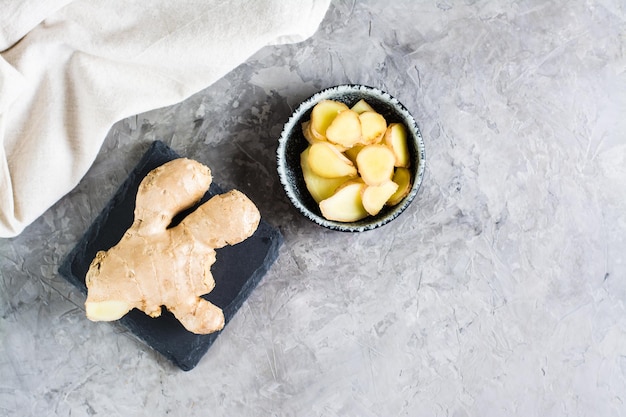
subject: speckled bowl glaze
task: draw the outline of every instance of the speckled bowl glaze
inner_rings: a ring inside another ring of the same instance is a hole
[[[280,138],[277,153],[278,173],[287,195],[295,207],[306,217],[317,224],[332,230],[347,232],[361,232],[374,229],[384,225],[398,217],[413,201],[422,183],[425,167],[425,147],[420,131],[414,119],[407,109],[396,99],[387,93],[378,89],[362,85],[350,85],[334,86],[320,91],[300,104],[285,125]],[[318,102],[325,99],[341,101],[350,107],[363,98],[378,112],[383,115],[388,123],[399,122],[404,124],[407,129],[408,146],[411,157],[412,187],[408,195],[397,205],[384,208],[377,216],[371,216],[355,222],[340,222],[327,220],[322,216],[318,205],[311,196],[306,187],[300,165],[300,154],[309,145],[300,128],[303,122],[309,120],[312,109]]]

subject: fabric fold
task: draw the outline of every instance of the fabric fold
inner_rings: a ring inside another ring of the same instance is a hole
[[[14,237],[58,200],[74,188],[92,164],[111,126],[125,117],[176,103],[212,84],[266,45],[301,41],[313,35],[326,12],[330,0],[311,0],[295,2],[278,0],[249,1],[241,0],[188,0],[177,2],[155,0],[148,6],[143,1],[97,0],[70,1],[44,2],[48,6],[35,10],[42,19],[0,54],[0,197],[0,237]],[[27,8],[10,7],[0,11],[2,23],[14,13],[28,13]],[[16,27],[11,34],[2,33],[2,41],[18,36],[20,29]],[[32,17],[21,22],[21,30],[33,23]],[[42,9],[50,13],[41,17]]]

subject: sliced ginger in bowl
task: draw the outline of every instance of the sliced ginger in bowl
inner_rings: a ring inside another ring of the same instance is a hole
[[[322,100],[314,106],[311,112],[311,119],[302,123],[303,133],[310,145],[301,153],[301,167],[307,189],[320,208],[321,213],[326,219],[341,222],[354,222],[369,216],[375,216],[386,206],[397,205],[409,193],[411,186],[410,160],[405,126],[400,123],[390,123],[368,103],[364,100],[360,100],[350,108],[344,103],[332,100]]]

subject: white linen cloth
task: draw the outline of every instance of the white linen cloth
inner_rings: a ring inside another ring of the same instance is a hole
[[[263,46],[304,40],[315,32],[328,7],[329,0],[51,0],[0,0],[0,142],[0,237],[14,237],[76,186],[93,162],[111,126],[123,118],[178,102],[208,86],[229,72]]]

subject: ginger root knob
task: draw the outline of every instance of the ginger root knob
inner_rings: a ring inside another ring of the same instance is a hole
[[[209,168],[193,160],[181,158],[170,161],[150,172],[140,184],[137,195],[134,221],[117,245],[106,251],[99,251],[91,264],[86,277],[88,293],[85,305],[87,317],[93,321],[111,321],[119,319],[135,307],[153,317],[159,316],[164,305],[188,331],[199,334],[207,334],[223,329],[224,317],[221,309],[200,296],[211,292],[215,285],[210,269],[216,258],[215,249],[242,242],[254,233],[260,221],[260,214],[253,202],[240,192],[235,190],[214,197],[201,205],[174,227],[169,227],[174,216],[198,203],[211,184],[212,178]]]

